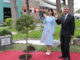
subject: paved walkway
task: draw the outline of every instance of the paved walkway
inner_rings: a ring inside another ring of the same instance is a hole
[[[45,44],[40,42],[40,40],[28,40],[28,43],[36,45],[45,45]],[[15,41],[12,42],[16,43],[20,43],[21,45],[21,43],[26,44],[26,40],[19,40]],[[60,45],[60,41],[58,40],[53,40],[55,46],[56,45]]]

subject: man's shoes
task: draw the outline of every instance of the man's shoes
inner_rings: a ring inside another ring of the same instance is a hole
[[[59,57],[59,58],[63,58],[66,57],[62,55],[60,56]]]
[[[70,58],[69,57],[65,57],[64,60],[70,60]]]

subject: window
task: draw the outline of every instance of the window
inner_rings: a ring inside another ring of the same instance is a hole
[[[4,2],[9,3],[10,3],[10,0],[4,0]]]

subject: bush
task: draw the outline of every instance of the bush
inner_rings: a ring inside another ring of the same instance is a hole
[[[9,31],[7,30],[1,30],[0,32],[0,36],[11,35],[13,34]]]
[[[79,36],[76,37],[79,38],[80,38],[80,34]]]
[[[3,26],[7,26],[7,25],[4,21]]]
[[[8,18],[4,21],[6,21],[7,26],[12,27],[13,19],[12,18]]]
[[[37,20],[36,23],[43,23],[43,20]]]

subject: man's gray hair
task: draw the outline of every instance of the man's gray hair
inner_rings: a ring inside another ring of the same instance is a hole
[[[69,6],[68,6],[63,7],[69,10]]]

